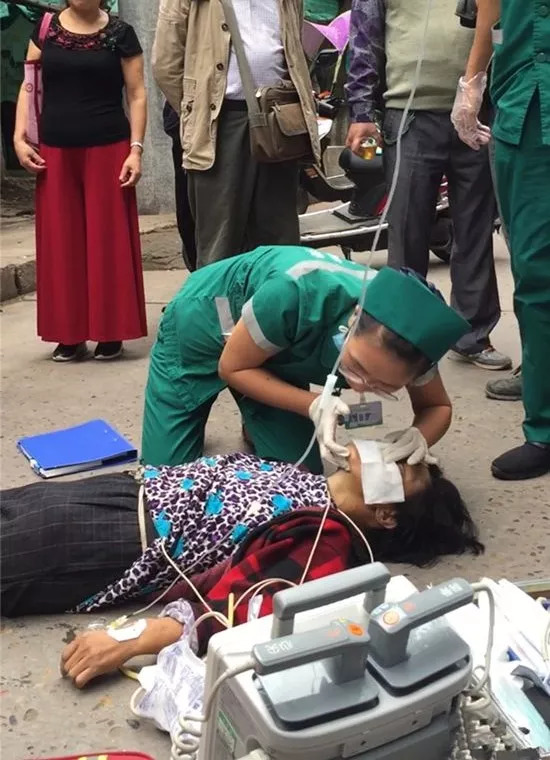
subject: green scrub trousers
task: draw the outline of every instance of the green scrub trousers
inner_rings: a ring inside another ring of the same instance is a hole
[[[522,348],[523,398],[525,410],[524,433],[528,442],[550,443],[550,145],[543,143],[540,96],[537,91],[531,102],[524,123],[520,141],[517,145],[495,138],[495,168],[498,196],[504,223],[509,237],[512,268],[515,283],[514,306],[520,329]]]
[[[181,386],[173,381],[165,365],[160,367],[154,359],[159,359],[158,352],[152,359],[146,396],[143,429],[142,462],[158,467],[164,464],[179,464],[195,460],[203,454],[205,428],[211,408],[217,398],[217,394],[196,409],[188,411],[179,404]],[[253,442],[255,453],[263,459],[296,462],[302,457],[314,433],[314,427],[310,420],[290,412],[263,405],[232,392],[239,408],[243,423]],[[321,474],[323,470],[318,444],[315,442],[304,464],[313,474]]]

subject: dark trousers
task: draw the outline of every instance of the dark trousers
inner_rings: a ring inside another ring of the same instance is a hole
[[[1,614],[8,617],[30,614],[48,614],[65,612],[117,579],[142,554],[137,512],[139,486],[132,477],[122,474],[108,474],[102,476],[67,482],[37,482],[27,486],[2,491],[0,504]],[[150,520],[147,515],[148,536],[151,529]]]
[[[178,126],[176,130],[169,132],[172,142],[172,151],[174,170],[176,214],[178,230],[182,243],[182,255],[186,266],[189,271],[194,271],[197,266],[197,255],[195,241],[195,226],[189,203],[188,192],[187,172],[182,166],[182,148]]]
[[[215,164],[209,171],[188,171],[189,200],[194,219],[198,267],[251,250],[260,245],[290,245],[300,243],[297,205],[298,167],[296,161],[273,164],[260,164],[251,157],[249,138],[248,115],[245,108],[240,108],[240,102],[223,106],[219,119]]]
[[[447,112],[416,111],[411,113],[403,134],[400,171],[395,194],[389,212],[389,265],[395,267],[408,266],[425,275],[428,269],[430,234],[441,180],[445,174],[449,184],[449,201],[454,230],[454,244],[450,266],[452,288],[451,303],[472,326],[472,330],[458,342],[457,348],[467,352],[477,352],[487,347],[490,334],[501,316],[493,253],[493,225],[496,214],[496,204],[487,147],[477,152],[460,141]],[[395,169],[397,136],[403,111],[388,108],[384,121],[385,167],[388,187]]]

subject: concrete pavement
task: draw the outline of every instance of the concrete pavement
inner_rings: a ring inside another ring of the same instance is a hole
[[[483,575],[521,579],[549,576],[550,532],[550,477],[523,483],[501,483],[490,477],[489,464],[492,458],[521,440],[522,404],[486,401],[483,391],[487,379],[495,374],[443,359],[442,373],[456,407],[453,428],[436,450],[448,475],[460,487],[488,549],[483,557],[449,557],[426,571],[398,565],[393,570],[406,573],[418,584],[434,583],[457,574],[473,580]],[[35,337],[35,304],[32,296],[3,305],[1,317],[2,333],[2,488],[9,488],[35,480],[25,459],[15,449],[16,438],[103,416],[139,445],[142,395],[147,369],[147,357],[163,306],[179,287],[185,274],[180,271],[146,272],[150,338],[128,345],[124,360],[111,364],[89,362],[73,365],[57,365],[49,360],[50,348]],[[139,749],[159,760],[169,757],[169,741],[151,725],[134,718],[127,703],[136,684],[120,676],[111,677],[80,693],[59,678],[57,662],[61,648],[72,632],[92,620],[66,615],[41,619],[6,621],[0,639],[2,650],[2,749],[9,760],[78,753],[109,748]],[[224,393],[214,407],[208,427],[208,451],[218,453],[241,447],[239,415],[229,394]],[[494,334],[495,346],[519,359],[518,328],[510,308],[512,287],[507,253],[500,238],[497,242],[498,271],[504,314]],[[405,400],[385,406],[385,430],[408,424],[409,412]],[[448,268],[434,261],[430,276],[448,296]],[[383,263],[383,255],[374,260]]]
[[[1,250],[0,269],[0,303],[34,292],[36,288],[35,231],[34,218],[33,214],[11,215],[3,215],[0,239]],[[175,214],[142,215],[139,219],[143,265],[145,270],[183,269],[182,258],[178,247],[174,245],[176,223]]]

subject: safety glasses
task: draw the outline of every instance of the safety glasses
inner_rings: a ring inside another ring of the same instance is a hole
[[[339,371],[349,384],[353,386],[359,386],[361,392],[368,392],[373,394],[384,400],[391,401],[399,401],[399,396],[395,393],[388,392],[379,388],[367,378],[356,373],[344,367],[340,366]]]

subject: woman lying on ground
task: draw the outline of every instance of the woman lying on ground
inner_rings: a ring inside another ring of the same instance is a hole
[[[1,601],[3,616],[56,613],[74,609],[86,613],[134,600],[150,599],[171,584],[177,576],[170,559],[186,574],[200,573],[231,557],[246,534],[275,518],[304,509],[344,513],[368,539],[376,560],[428,565],[442,555],[482,551],[471,518],[456,487],[434,465],[398,463],[405,501],[394,504],[364,504],[360,459],[355,444],[349,444],[349,471],[339,470],[327,478],[296,469],[285,463],[264,461],[253,455],[240,453],[201,459],[181,466],[141,469],[137,475],[111,474],[64,483],[40,482],[2,492],[0,507]]]
[[[192,577],[192,583],[181,580],[163,597],[168,604],[157,618],[140,618],[146,610],[139,610],[121,629],[88,630],[78,635],[62,652],[61,671],[80,688],[97,676],[117,669],[134,657],[145,654],[157,654],[165,647],[182,639],[200,656],[205,655],[210,637],[225,627],[219,615],[230,616],[235,626],[247,622],[250,613],[259,617],[272,614],[274,594],[288,585],[300,583],[304,579],[321,578],[369,562],[369,554],[361,531],[351,528],[348,515],[352,514],[357,521],[359,510],[363,511],[365,528],[377,558],[389,560],[406,558],[422,564],[442,553],[467,551],[478,553],[484,548],[476,540],[473,525],[454,486],[442,478],[439,470],[433,464],[429,474],[420,468],[416,474],[403,470],[407,500],[399,507],[365,507],[352,473],[357,472],[356,450],[351,446],[352,471],[329,479],[328,487],[332,497],[331,505],[339,503],[344,511],[332,507],[324,521],[320,508],[300,508],[273,518],[247,534],[229,559],[202,573]],[[319,530],[322,520],[323,528],[318,541]],[[230,613],[228,601],[234,599]]]

